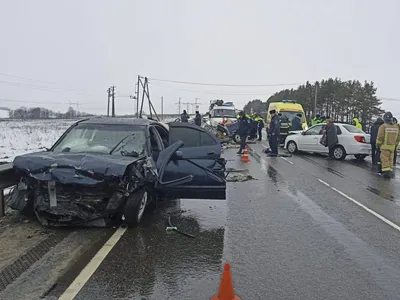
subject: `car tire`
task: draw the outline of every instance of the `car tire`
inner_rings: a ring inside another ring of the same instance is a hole
[[[241,140],[240,135],[238,134],[234,134],[233,137],[234,142],[238,144],[240,144]]]
[[[361,161],[365,160],[365,158],[369,155],[357,154],[353,156],[358,160]]]
[[[148,198],[148,194],[145,188],[140,188],[129,195],[127,199],[125,204],[124,211],[125,222],[128,227],[133,227],[139,224],[144,214],[145,209],[147,205]]]
[[[286,148],[289,153],[293,154],[297,152],[298,150],[298,148],[296,142],[292,141],[289,141],[287,144]]]
[[[343,146],[337,145],[339,146],[335,146],[333,150],[334,156],[335,159],[338,160],[343,160],[345,159],[347,155],[345,150]]]

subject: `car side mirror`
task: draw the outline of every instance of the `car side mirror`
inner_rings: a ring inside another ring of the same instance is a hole
[[[301,135],[302,133],[302,135],[306,135],[306,131],[302,131]]]
[[[183,156],[182,151],[178,151],[180,150],[176,151],[172,158],[174,160],[178,160],[182,159]]]

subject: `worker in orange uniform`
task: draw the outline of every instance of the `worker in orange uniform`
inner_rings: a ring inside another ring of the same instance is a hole
[[[400,132],[399,128],[393,121],[393,116],[391,112],[386,112],[383,117],[384,123],[379,127],[376,145],[380,150],[381,168],[382,175],[386,178],[391,178],[393,169],[394,151],[396,150],[400,140]]]

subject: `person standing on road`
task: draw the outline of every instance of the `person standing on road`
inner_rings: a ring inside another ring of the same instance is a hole
[[[376,141],[377,137],[379,128],[384,123],[383,119],[379,117],[374,123],[371,128],[370,134],[371,136],[371,141],[370,139],[371,147],[371,152],[373,166],[374,165],[378,164],[377,155]]]
[[[255,120],[257,123],[258,139],[258,141],[261,141],[262,139],[262,130],[264,127],[264,122],[262,117],[260,116],[262,115],[257,115],[257,118],[256,116]]]
[[[397,163],[397,157],[398,145],[397,143],[396,148],[394,153],[394,157],[393,162],[394,162],[393,166],[395,167]],[[399,132],[400,130],[400,124],[399,126],[398,122],[396,118],[393,118],[394,124],[396,124],[399,128]]]
[[[331,160],[334,159],[334,149],[337,144],[338,144],[338,140],[337,129],[335,125],[331,119],[327,119],[326,121],[327,125],[325,127],[325,132],[327,140],[327,143],[326,143],[329,150],[329,154],[327,159]]]
[[[353,117],[352,124],[353,125],[360,129],[361,130],[363,130],[362,125],[357,117],[355,117],[354,119]]]
[[[201,126],[201,123],[202,119],[200,114],[199,111],[196,111],[196,113],[194,121],[197,126]]]
[[[381,169],[381,174],[386,178],[391,178],[393,169],[393,165],[394,153],[400,140],[400,133],[398,125],[393,123],[393,116],[391,112],[386,112],[383,118],[385,123],[379,127],[376,144],[380,151]]]
[[[189,119],[189,115],[187,114],[186,110],[183,110],[183,113],[181,115],[181,122],[185,122],[187,123]]]
[[[237,134],[240,136],[240,147],[238,152],[236,153],[239,155],[241,155],[245,147],[247,138],[249,134],[251,127],[250,128],[251,122],[250,120],[245,113],[242,111],[239,112],[239,117],[238,121],[239,125],[238,129],[236,133]]]
[[[320,114],[316,114],[316,115],[311,121],[311,126],[315,125],[320,123],[320,116],[321,118]]]
[[[302,126],[301,122],[302,114],[296,114],[296,115],[292,120],[291,124],[291,128],[289,128],[293,131],[297,131],[302,130]]]
[[[280,134],[280,125],[278,116],[276,113],[276,109],[275,111],[274,109],[269,112],[272,118],[271,119],[270,124],[268,130],[268,138],[271,151],[272,152],[268,155],[271,156],[278,156],[278,141]]]

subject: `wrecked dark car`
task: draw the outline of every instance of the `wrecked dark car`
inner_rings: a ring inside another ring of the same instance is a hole
[[[134,226],[140,222],[146,207],[161,197],[163,200],[181,198],[212,199],[225,199],[226,186],[225,173],[225,159],[221,157],[221,145],[216,137],[201,127],[185,123],[172,123],[168,126],[154,120],[127,118],[95,118],[79,121],[70,127],[48,151],[24,155],[16,157],[13,163],[15,171],[20,179],[7,205],[24,213],[35,213],[42,225],[76,225],[105,226],[124,219],[128,226]]]

